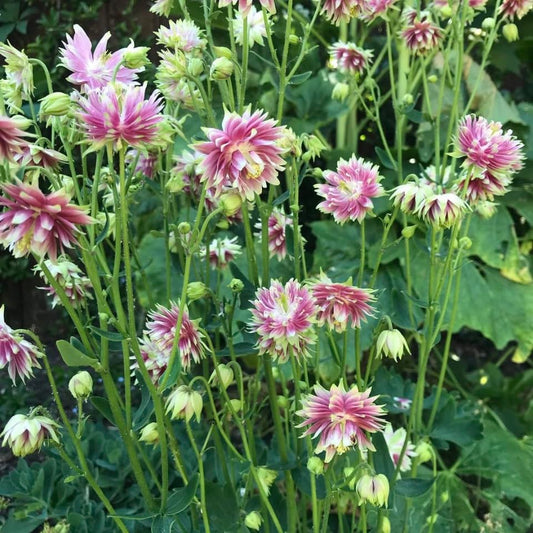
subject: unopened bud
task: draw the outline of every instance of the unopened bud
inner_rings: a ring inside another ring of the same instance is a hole
[[[518,29],[516,25],[512,23],[510,23],[503,26],[502,31],[503,35],[508,42],[513,42],[518,40],[519,36]]]
[[[343,101],[348,97],[350,90],[350,88],[348,84],[344,83],[336,83],[333,89],[332,93],[332,97],[334,100]]]
[[[237,278],[233,278],[230,283],[229,286],[233,293],[239,293],[244,289],[244,285],[243,281]]]
[[[230,60],[233,58],[233,54],[231,50],[229,48],[221,46],[217,46],[213,48],[213,51],[216,57],[219,58],[223,57]]]
[[[355,489],[356,479],[356,470],[354,467],[348,466],[350,467],[345,467],[343,470],[344,477],[347,482],[348,487],[353,491]]]
[[[459,241],[459,244],[460,248],[467,250],[471,248],[472,244],[472,240],[469,237],[465,236],[466,237],[462,237]]]
[[[247,528],[259,531],[260,528],[263,520],[261,514],[257,511],[252,511],[246,515],[244,523]]]
[[[238,193],[234,192],[226,192],[221,195],[219,201],[219,205],[223,208],[223,213],[226,217],[230,217],[236,215],[240,210],[242,206],[242,198]]]
[[[178,226],[178,232],[183,235],[190,233],[191,229],[191,227],[189,223],[187,222],[181,222]]]
[[[93,386],[93,381],[91,375],[86,371],[80,371],[70,379],[68,386],[69,390],[74,398],[84,400],[88,398],[92,392]]]
[[[277,397],[277,402],[278,406],[282,409],[286,409],[289,405],[289,401],[285,396],[279,395]]]
[[[415,453],[418,463],[424,463],[432,459],[434,455],[434,451],[430,444],[426,441],[420,441],[416,447]]]
[[[324,463],[320,458],[316,456],[313,456],[308,459],[307,464],[307,469],[315,475],[322,475],[324,472]]]
[[[231,398],[230,403],[233,409],[236,413],[239,413],[243,408],[243,403],[238,399],[232,399]]]
[[[187,70],[188,72],[191,76],[196,77],[200,75],[203,71],[204,67],[202,59],[198,58],[192,58],[188,61]]]
[[[448,5],[444,5],[440,10],[440,12],[441,16],[445,18],[449,18],[453,15],[453,11],[451,7]]]
[[[386,517],[384,516],[382,517],[381,528],[379,532],[380,533],[391,533],[391,525],[390,520]]]
[[[384,474],[379,474],[375,476],[364,474],[357,483],[356,489],[360,499],[360,503],[367,502],[380,507],[387,504],[389,493],[389,483],[387,478]]]
[[[376,341],[376,348],[377,356],[381,358],[383,356],[394,359],[394,361],[401,359],[405,349],[409,354],[410,352],[409,348],[405,339],[399,330],[395,329],[390,330],[385,330],[381,332]]]
[[[123,62],[124,66],[130,69],[139,69],[143,67],[149,63],[147,56],[149,49],[148,47],[133,47],[133,40],[130,44],[125,50],[123,56]]]
[[[403,105],[406,106],[413,104],[414,100],[413,95],[409,93],[407,93],[403,96],[402,101]]]
[[[223,388],[226,389],[233,383],[234,379],[234,373],[231,367],[224,364],[219,364],[217,367],[212,373],[210,377],[209,382],[216,386],[222,385]]]
[[[39,113],[41,117],[54,116],[63,116],[68,113],[71,105],[71,99],[69,95],[59,92],[53,92],[40,100],[41,104]]]
[[[484,201],[478,203],[475,207],[476,212],[484,219],[488,219],[492,217],[496,212],[498,204],[488,201]]]
[[[411,238],[414,234],[416,230],[416,226],[414,225],[410,225],[412,226],[407,226],[402,229],[401,233],[403,237],[407,239]]]
[[[12,122],[13,122],[18,129],[25,130],[31,126],[33,124],[32,120],[31,120],[24,116],[20,115],[15,115],[11,117],[10,117]]]
[[[234,65],[232,61],[225,57],[219,57],[214,60],[211,66],[210,71],[210,77],[214,80],[220,81],[228,79],[232,74],[234,69]]]
[[[438,81],[438,77],[434,74],[428,76],[428,81],[431,83],[436,83]]]
[[[264,492],[269,496],[270,488],[277,476],[277,472],[273,470],[262,467],[258,467],[257,470],[257,475],[259,483]]]
[[[146,425],[141,431],[140,435],[139,440],[148,444],[153,445],[157,444],[159,441],[159,435],[158,430],[157,423],[153,422]]]
[[[300,42],[300,38],[296,35],[294,34],[290,34],[289,37],[289,43],[293,45],[297,44]]]
[[[491,17],[486,17],[482,22],[482,28],[486,31],[488,31],[494,28],[495,24],[495,19]]]
[[[209,290],[207,286],[202,282],[199,281],[195,282],[190,282],[187,286],[186,292],[188,300],[192,302],[193,301],[203,298],[209,294]]]

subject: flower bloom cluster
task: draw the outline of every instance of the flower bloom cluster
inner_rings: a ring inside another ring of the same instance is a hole
[[[341,454],[351,447],[357,445],[363,450],[371,450],[375,449],[365,432],[372,433],[383,429],[384,423],[382,418],[384,411],[382,406],[376,404],[377,396],[370,397],[371,389],[361,392],[355,386],[346,392],[342,383],[338,386],[334,385],[328,390],[319,385],[315,385],[314,392],[302,400],[302,409],[295,413],[305,420],[296,427],[308,427],[302,436],[311,435],[315,437],[320,436],[320,441],[314,453],[326,452],[325,462],[330,462],[336,453]]]
[[[171,356],[178,323],[180,318],[179,303],[172,302],[169,309],[158,304],[155,311],[150,312],[143,338],[140,343],[141,347],[141,355],[153,381],[157,382],[167,368]],[[202,335],[198,329],[198,321],[190,320],[187,308],[185,307],[183,313],[177,344],[182,368],[187,371],[193,361],[197,364],[205,355],[205,346],[202,340]],[[131,366],[134,371],[138,366],[136,362]]]
[[[308,356],[308,347],[315,342],[316,335],[313,328],[317,311],[316,305],[310,292],[294,280],[290,280],[284,286],[278,281],[273,281],[269,288],[260,288],[256,294],[257,299],[253,302],[251,331],[257,332],[259,336],[258,347],[260,354],[268,353],[275,359],[282,363],[287,361],[291,353],[298,359]]]
[[[423,11],[419,13],[412,8],[408,8],[403,14],[405,24],[404,28],[401,32],[401,36],[404,40],[406,45],[410,51],[420,54],[424,54],[437,48],[440,39],[442,35],[441,29],[432,22],[428,11]]]
[[[323,212],[332,214],[336,222],[343,224],[349,220],[361,222],[365,216],[373,207],[372,198],[379,197],[384,193],[383,188],[380,184],[381,177],[377,166],[354,156],[348,161],[341,159],[338,163],[336,172],[328,170],[324,172],[325,184],[315,184],[317,194],[326,199],[316,206]]]
[[[65,248],[70,248],[74,244],[78,244],[74,234],[78,231],[75,225],[85,225],[93,223],[93,219],[81,208],[69,203],[70,198],[61,190],[46,195],[35,186],[18,182],[14,184],[7,184],[2,186],[3,191],[10,197],[0,197],[0,205],[6,208],[0,215],[0,243],[11,251],[15,257],[23,257],[31,252],[41,257],[47,255],[55,262],[59,248],[63,253]]]
[[[374,299],[371,289],[362,289],[351,285],[351,279],[344,283],[333,283],[323,272],[318,279],[310,285],[311,291],[319,309],[317,316],[318,324],[321,325],[327,324],[329,328],[334,330],[340,333],[346,331],[349,322],[351,322],[351,328],[360,327],[360,322],[367,316],[372,316],[373,308],[369,305]]]
[[[15,456],[22,457],[39,450],[46,439],[50,439],[58,443],[60,442],[56,430],[58,424],[46,416],[31,414],[28,416],[21,414],[16,414],[9,420],[0,436],[4,436],[2,446],[9,445],[12,451]]]
[[[42,355],[38,348],[28,341],[6,324],[4,317],[4,306],[0,306],[0,368],[8,367],[8,374],[14,384],[18,375],[22,381],[33,375],[33,368],[40,368],[38,360]]]
[[[204,130],[209,140],[196,144],[194,148],[205,156],[200,164],[200,168],[209,187],[214,187],[218,196],[226,188],[234,188],[244,199],[253,200],[255,194],[260,194],[263,188],[269,184],[278,185],[279,181],[277,177],[279,171],[283,170],[285,163],[281,156],[284,151],[281,145],[284,137],[284,128],[277,126],[275,121],[267,118],[266,114],[261,111],[252,112],[248,107],[242,116],[226,110],[222,124],[222,129],[208,128]]]

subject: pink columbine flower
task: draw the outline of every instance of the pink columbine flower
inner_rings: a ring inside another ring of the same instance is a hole
[[[499,10],[503,17],[513,19],[516,17],[520,19],[528,13],[533,7],[533,0],[503,0]]]
[[[208,128],[204,129],[209,140],[195,145],[195,149],[206,156],[200,164],[200,168],[209,187],[215,187],[218,195],[226,187],[236,189],[244,199],[253,200],[255,194],[259,194],[268,184],[279,185],[278,172],[284,169],[285,163],[281,156],[284,150],[281,145],[284,135],[284,128],[277,126],[275,120],[267,119],[267,115],[260,110],[254,112],[248,107],[241,116],[236,113],[226,111],[222,124],[222,129]]]
[[[15,456],[22,457],[30,454],[40,449],[46,439],[50,439],[59,444],[59,439],[56,430],[58,424],[48,417],[30,413],[29,416],[18,414],[11,417],[0,436],[4,436],[2,446],[8,445]]]
[[[342,22],[348,22],[362,11],[364,3],[364,0],[326,0],[321,13],[325,15],[325,18],[335,25],[339,25]]]
[[[388,422],[383,431],[383,435],[387,445],[389,453],[395,467],[397,467],[404,443],[407,437],[406,430],[403,428],[399,428],[395,431],[393,430],[392,425]],[[399,469],[402,473],[408,471],[411,467],[411,458],[418,456],[413,445],[409,440]]]
[[[164,349],[157,343],[151,340],[147,334],[139,342],[141,356],[148,372],[153,383],[157,384],[159,380],[166,370],[168,366],[170,355],[170,350]],[[134,357],[134,361],[131,366],[132,373],[133,372],[138,369],[138,364]]]
[[[69,160],[64,154],[49,148],[44,148],[35,144],[26,144],[19,153],[15,154],[14,158],[17,163],[22,166],[36,166],[38,167],[55,169],[61,164]]]
[[[428,223],[435,226],[448,228],[461,218],[468,209],[468,205],[456,193],[444,193],[440,194],[433,194],[422,201],[415,213],[420,216]]]
[[[523,143],[514,137],[511,130],[503,131],[501,123],[490,121],[484,118],[473,115],[469,115],[460,120],[456,142],[457,151],[453,155],[466,156],[466,161],[462,163],[464,167],[472,166],[475,174],[479,174],[486,170],[493,175],[504,176],[522,169],[524,155],[522,151]]]
[[[389,9],[394,3],[397,0],[364,0],[363,5],[361,18],[366,21],[373,21],[379,16],[386,14]]]
[[[252,0],[218,0],[218,7],[225,7],[231,4],[236,4],[238,1],[238,9],[244,18],[247,16],[252,6]],[[276,13],[276,8],[274,0],[260,0],[260,3],[269,13],[274,14]]]
[[[244,43],[244,19],[246,22],[248,33],[248,46],[251,48],[256,43],[263,47],[264,42],[262,38],[266,37],[266,31],[265,20],[262,11],[255,8],[255,6],[251,5],[246,15],[244,15],[239,11],[237,12],[234,20],[232,21],[235,40],[238,44],[243,45]]]
[[[27,133],[17,127],[17,123],[12,118],[0,114],[0,163],[6,160],[9,161],[14,161],[14,155],[21,152],[27,143],[23,138]]]
[[[336,172],[326,170],[323,174],[327,184],[315,184],[318,195],[326,199],[316,206],[322,212],[332,214],[336,222],[343,224],[348,220],[357,220],[361,222],[365,216],[373,207],[371,199],[382,195],[384,191],[379,182],[381,178],[378,167],[370,162],[366,162],[361,158],[353,157],[348,161],[341,159],[338,163]]]
[[[155,34],[157,37],[157,42],[170,49],[174,50],[178,49],[188,54],[201,54],[208,42],[202,37],[202,33],[200,29],[193,21],[180,19],[175,21],[169,20],[169,27],[161,26]]]
[[[59,286],[64,290],[65,294],[71,305],[75,308],[83,307],[88,299],[93,299],[89,291],[92,287],[92,283],[79,267],[73,263],[65,256],[59,256],[56,262],[45,260],[44,264]],[[61,305],[61,301],[56,291],[52,285],[39,288],[47,291],[48,296],[52,297],[52,309],[57,305]],[[41,276],[45,282],[49,282],[39,263],[33,270]]]
[[[149,178],[153,178],[158,159],[158,154],[154,152],[145,152],[132,149],[126,153],[126,162],[135,166],[134,173],[139,173]]]
[[[26,378],[33,376],[33,368],[41,368],[37,359],[43,355],[37,347],[25,339],[5,323],[4,316],[4,304],[0,308],[0,368],[2,369],[7,365],[10,378],[14,384],[18,375],[24,383]]]
[[[330,46],[330,65],[342,72],[351,74],[360,73],[367,69],[371,61],[374,52],[370,50],[365,50],[359,47],[354,43],[345,43],[340,41]]]
[[[152,93],[148,100],[144,100],[146,85],[139,86],[116,84],[110,84],[99,90],[91,91],[86,98],[80,99],[80,105],[83,111],[80,116],[84,128],[95,149],[111,144],[115,150],[120,150],[123,146],[138,147],[144,147],[154,141],[158,133],[159,124],[162,120],[161,110],[163,105],[157,92]]]
[[[412,404],[412,400],[408,398],[394,396],[393,398],[394,404],[395,407],[403,411],[408,411],[410,408]]]
[[[237,236],[232,238],[213,239],[209,246],[209,262],[212,268],[217,269],[223,269],[238,255],[242,254],[242,248],[238,241]],[[205,247],[202,247],[200,251],[200,256],[205,257],[206,251]]]
[[[146,325],[146,335],[170,358],[176,332],[176,328],[179,320],[179,303],[171,302],[169,309],[157,304],[156,310],[149,313],[149,319]],[[201,359],[205,357],[205,345],[202,340],[202,335],[199,331],[197,321],[190,320],[187,308],[185,306],[183,314],[178,342],[179,355],[180,355],[182,368],[188,370],[192,362],[199,363]]]
[[[373,291],[369,289],[362,289],[351,285],[351,278],[344,283],[335,283],[322,272],[317,281],[312,283],[310,286],[313,296],[319,308],[317,317],[319,325],[327,324],[329,328],[341,333],[347,330],[349,321],[352,328],[360,327],[361,320],[365,320],[367,316],[372,316],[373,308],[368,304],[374,300]]]
[[[363,450],[376,450],[365,432],[374,433],[383,429],[384,423],[382,417],[385,413],[382,406],[375,403],[377,396],[370,397],[371,389],[361,392],[355,386],[346,392],[342,383],[338,386],[332,385],[329,391],[317,384],[314,388],[314,392],[302,400],[302,409],[295,413],[305,420],[296,427],[309,426],[302,436],[310,435],[314,437],[321,436],[314,453],[326,452],[325,460],[326,464],[332,460],[336,453],[342,454],[349,448],[356,445]]]
[[[288,360],[291,352],[298,359],[308,356],[308,347],[315,342],[316,335],[314,331],[314,326],[316,319],[317,308],[311,294],[307,288],[303,287],[296,280],[290,280],[284,285],[275,279],[269,288],[260,288],[255,295],[257,299],[253,301],[251,330],[259,335],[258,347],[260,354],[268,353],[282,364]]]
[[[287,256],[286,232],[286,227],[292,225],[292,217],[285,215],[283,211],[278,208],[274,208],[271,213],[268,219],[268,246],[270,257],[276,257],[280,262]],[[261,238],[261,222],[258,222],[254,227],[260,231],[256,234]]]
[[[65,248],[71,248],[73,244],[78,244],[74,234],[79,231],[75,226],[91,224],[95,221],[80,207],[68,203],[70,199],[62,190],[45,195],[37,186],[17,182],[16,184],[7,184],[2,186],[3,191],[12,198],[0,197],[0,205],[7,207],[0,215],[0,243],[11,251],[15,257],[23,257],[31,252],[41,257],[48,255],[55,262],[59,248],[63,253]]]
[[[437,48],[442,32],[440,28],[431,22],[428,12],[423,11],[418,14],[416,10],[410,8],[403,14],[406,24],[400,35],[404,40],[407,47],[413,52],[423,54],[431,51]]]
[[[97,44],[93,54],[91,41],[83,29],[78,25],[74,25],[74,37],[66,35],[66,42],[60,50],[61,64],[73,73],[66,79],[76,85],[80,85],[83,91],[102,88],[112,81],[121,82],[125,84],[131,84],[137,77],[137,73],[145,69],[129,69],[123,66],[117,67],[122,60],[126,47],[110,54],[106,49],[107,43],[111,35],[110,31],[106,33]]]

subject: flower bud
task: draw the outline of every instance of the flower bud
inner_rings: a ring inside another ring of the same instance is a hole
[[[69,95],[59,92],[53,92],[40,100],[41,104],[39,113],[41,117],[54,116],[64,116],[69,112],[71,104],[71,99]]]
[[[187,222],[181,222],[178,226],[178,230],[180,234],[185,235],[191,232],[191,227],[189,223]]]
[[[366,501],[377,506],[383,506],[387,504],[389,493],[389,483],[387,478],[384,474],[379,474],[375,476],[364,474],[357,483],[356,490],[360,499],[360,504]]]
[[[249,513],[248,513],[245,518],[245,526],[251,529],[259,531],[260,528],[263,520],[261,514],[257,511],[253,511]]]
[[[348,96],[350,91],[350,88],[348,84],[344,83],[336,83],[333,89],[332,94],[332,98],[339,101],[343,102]]]
[[[171,419],[184,418],[188,423],[194,414],[195,415],[199,423],[203,404],[203,400],[201,395],[189,387],[184,385],[180,385],[169,396],[166,403],[166,413],[171,412]]]
[[[465,236],[466,237],[462,237],[459,241],[459,244],[460,248],[467,250],[471,248],[472,244],[472,240],[469,237]]]
[[[401,233],[403,237],[407,239],[411,238],[414,234],[416,230],[416,226],[414,225],[410,225],[412,226],[407,226],[402,229]]]
[[[389,519],[388,518],[388,517],[383,516],[382,519],[381,528],[379,532],[380,533],[391,533],[391,524]]]
[[[221,195],[219,201],[219,205],[223,208],[223,213],[226,217],[230,217],[236,215],[240,210],[242,206],[242,198],[238,193],[234,192],[226,192]]]
[[[26,117],[22,115],[15,115],[11,117],[10,117],[18,129],[25,130],[30,127],[33,123],[32,120],[31,120]]]
[[[244,289],[244,285],[243,281],[237,278],[233,278],[230,283],[229,286],[233,293],[239,293]]]
[[[438,81],[438,77],[434,74],[428,76],[428,81],[431,83],[436,83]]]
[[[315,475],[322,475],[324,472],[324,463],[320,458],[316,456],[313,456],[308,459],[307,464],[307,469]]]
[[[137,47],[133,46],[133,41],[130,40],[130,44],[125,50],[123,56],[123,63],[126,68],[133,69],[139,69],[143,67],[149,63],[147,56],[149,49],[148,47]]]
[[[91,375],[86,371],[80,371],[70,379],[68,386],[70,392],[75,399],[85,400],[89,397],[92,392],[93,386],[93,381]]]
[[[403,105],[406,106],[410,106],[414,101],[413,95],[409,93],[407,93],[403,96],[402,101]]]
[[[291,45],[295,45],[299,43],[300,42],[300,38],[296,35],[294,34],[290,34],[289,37],[289,42]]]
[[[513,42],[518,40],[519,36],[518,29],[516,25],[512,23],[510,23],[503,26],[502,31],[503,35],[508,42]]]
[[[483,201],[476,204],[475,209],[476,211],[482,218],[487,219],[491,218],[496,212],[498,204],[488,201]]]
[[[441,16],[445,18],[449,18],[453,15],[453,11],[451,7],[448,5],[444,5],[440,10],[440,12]]]
[[[153,422],[146,425],[141,431],[140,435],[139,440],[148,444],[153,445],[157,444],[159,441],[159,434],[157,426],[157,423]]]
[[[231,50],[229,48],[221,46],[217,46],[213,48],[213,51],[216,57],[219,58],[223,57],[230,60],[233,58],[233,54]]]
[[[326,147],[322,141],[318,137],[314,135],[303,135],[303,141],[304,145],[307,149],[306,155],[307,153],[310,159],[314,161],[315,157],[320,156],[321,153]]]
[[[348,487],[353,491],[355,489],[356,477],[356,470],[354,467],[348,466],[350,467],[345,467],[343,470],[344,477],[347,482]]]
[[[224,364],[219,364],[215,370],[214,369],[210,377],[209,382],[216,386],[219,386],[221,382],[223,388],[226,389],[233,383],[234,379],[234,373],[231,367]],[[218,368],[218,374],[216,373]],[[219,375],[220,377],[220,383],[219,380]]]
[[[190,282],[187,286],[186,293],[187,297],[190,302],[203,298],[209,294],[209,290],[207,286],[202,282],[198,281],[196,282]]]
[[[488,31],[494,28],[495,24],[495,19],[491,17],[486,17],[482,22],[482,26],[483,30]]]
[[[241,401],[238,399],[232,399],[231,398],[230,403],[233,409],[236,413],[238,413],[243,410],[243,405]]]
[[[202,59],[193,57],[189,61],[188,60],[187,71],[191,76],[196,77],[203,73],[204,67]]]
[[[418,463],[424,463],[432,459],[434,452],[432,446],[426,441],[420,441],[416,447],[415,452]]]
[[[277,472],[273,470],[268,469],[264,467],[258,467],[257,474],[258,480],[262,488],[266,495],[269,495],[270,490],[270,486],[272,485],[275,480],[277,476]]]
[[[399,330],[395,329],[390,330],[385,330],[380,333],[376,342],[376,348],[377,356],[381,358],[384,354],[387,358],[391,358],[395,361],[402,358],[405,349],[410,354],[409,348],[405,339]]]
[[[55,430],[58,426],[58,424],[46,416],[36,415],[31,414],[27,416],[22,414],[14,415],[7,423],[1,435],[3,437],[2,446],[9,445],[14,455],[19,457],[23,457],[40,449],[45,439],[51,439],[59,444],[59,439]]]
[[[210,71],[210,75],[211,79],[219,81],[228,79],[233,73],[234,67],[233,62],[229,59],[225,57],[219,57],[214,60],[211,66]]]
[[[282,409],[287,409],[289,405],[289,400],[285,396],[279,395],[277,397],[277,403],[281,410]]]

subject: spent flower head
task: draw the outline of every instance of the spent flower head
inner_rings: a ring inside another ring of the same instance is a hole
[[[334,385],[328,390],[317,384],[314,388],[314,393],[307,396],[302,400],[302,409],[295,414],[305,419],[298,427],[309,426],[302,436],[310,435],[314,437],[321,436],[314,453],[326,452],[325,463],[330,462],[336,454],[342,454],[352,447],[357,445],[362,450],[371,450],[375,449],[366,433],[381,431],[384,425],[382,417],[384,413],[382,406],[375,403],[377,396],[370,397],[371,388],[361,393],[355,385],[347,392],[342,383],[338,386]]]

